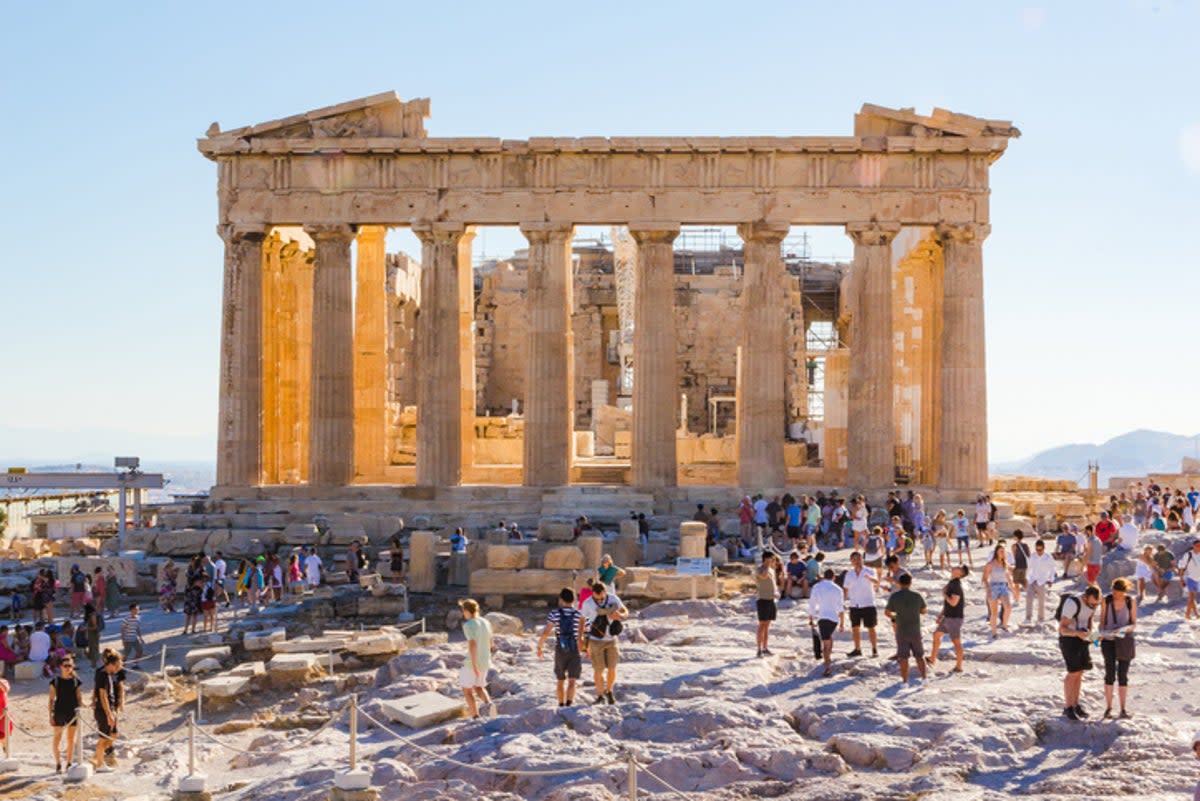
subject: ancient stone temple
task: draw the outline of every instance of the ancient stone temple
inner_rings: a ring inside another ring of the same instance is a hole
[[[853,135],[828,137],[433,138],[425,132],[430,103],[387,93],[227,132],[213,124],[198,149],[218,165],[219,231],[225,242],[217,490],[229,497],[284,495],[302,486],[327,497],[362,497],[376,487],[428,498],[464,485],[506,485],[551,491],[573,484],[624,484],[657,497],[680,485],[759,489],[835,486],[879,490],[902,482],[948,496],[982,489],[987,479],[982,247],[989,231],[989,168],[1019,132],[1009,123],[935,110],[930,116],[867,105],[855,116]],[[815,264],[790,256],[787,241],[793,226],[839,226],[854,243],[851,265]],[[474,226],[519,226],[529,249],[483,272],[472,268]],[[691,226],[735,228],[738,239],[721,259],[689,273],[676,247]],[[386,231],[409,228],[422,244],[419,261],[386,252]],[[604,246],[573,242],[576,226],[605,226],[613,235]],[[817,327],[826,332],[818,351],[809,352]],[[814,412],[814,376],[820,374],[819,413]]]

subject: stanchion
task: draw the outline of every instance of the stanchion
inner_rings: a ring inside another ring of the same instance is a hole
[[[189,714],[188,723],[188,774],[179,780],[176,797],[180,799],[206,799],[210,797],[206,789],[206,775],[196,769],[195,741],[196,735],[196,718],[195,714]]]
[[[637,764],[634,756],[631,752],[628,756],[628,785],[629,801],[637,801],[638,794],[637,783]]]
[[[334,781],[334,792],[331,798],[360,799],[376,797],[377,793],[370,787],[370,774],[364,769],[359,769],[357,761],[357,731],[358,717],[357,694],[352,694],[350,699],[349,718],[349,771],[336,775]]]
[[[202,685],[197,682],[196,689],[196,702],[195,721],[202,721]]]
[[[20,765],[19,760],[11,758],[10,749],[10,743],[11,737],[14,727],[10,725],[9,718],[9,711],[6,709],[0,712],[0,726],[2,726],[3,744],[4,759],[0,763],[0,772],[14,772],[18,770]]]
[[[159,673],[161,678],[165,681],[167,677],[165,669],[166,665],[166,658],[167,648],[164,643],[161,648],[160,657],[160,668]]]
[[[74,721],[76,728],[76,754],[75,763],[67,771],[65,775],[66,781],[78,783],[86,781],[92,776],[93,770],[91,763],[84,761],[83,752],[83,727],[78,712]]]
[[[334,660],[334,651],[331,646],[328,650],[328,666],[329,676],[332,678],[334,675],[334,669],[335,665]]]

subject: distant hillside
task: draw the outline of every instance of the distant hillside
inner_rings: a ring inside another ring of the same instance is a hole
[[[1142,476],[1152,472],[1178,472],[1183,457],[1196,457],[1200,450],[1200,435],[1187,436],[1142,429],[1117,436],[1101,444],[1068,444],[1043,451],[1025,460],[991,465],[992,472],[999,474],[1016,474],[1078,480],[1086,476],[1089,461],[1099,461],[1102,487],[1109,476]]]

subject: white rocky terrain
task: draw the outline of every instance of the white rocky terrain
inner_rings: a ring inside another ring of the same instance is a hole
[[[407,650],[378,668],[356,669],[293,691],[264,689],[204,715],[203,729],[244,754],[202,737],[196,755],[215,799],[325,799],[336,773],[347,769],[348,731],[344,714],[305,743],[356,686],[363,711],[412,741],[408,744],[360,718],[359,757],[384,801],[438,799],[624,799],[628,794],[626,754],[637,756],[640,797],[679,798],[658,777],[690,799],[792,798],[827,799],[1183,798],[1200,777],[1188,740],[1200,724],[1198,625],[1183,622],[1181,602],[1144,604],[1139,623],[1139,652],[1131,670],[1130,721],[1102,721],[1100,650],[1093,652],[1097,668],[1085,676],[1084,705],[1093,716],[1089,722],[1073,723],[1061,715],[1062,665],[1051,623],[988,640],[981,590],[976,580],[968,591],[966,671],[952,675],[949,647],[925,687],[900,687],[889,628],[880,629],[880,658],[847,659],[849,632],[836,635],[834,676],[824,679],[811,651],[807,615],[787,601],[773,630],[772,657],[755,658],[753,602],[748,594],[728,600],[660,602],[638,611],[624,638],[616,706],[590,706],[590,681],[579,692],[580,705],[560,710],[555,703],[550,659],[537,661],[531,629],[545,609],[508,609],[528,620],[524,634],[498,634],[491,685],[497,716],[479,723],[459,718],[416,730],[388,721],[387,702],[430,690],[458,699],[456,680],[466,650],[461,640]],[[22,766],[0,782],[0,799],[159,799],[169,797],[186,771],[186,743],[181,732],[166,744],[151,745],[187,717],[187,696],[156,693],[151,689],[131,694],[119,769],[72,787],[54,776],[47,741],[17,733],[12,746]],[[24,682],[14,685],[13,712],[38,734],[46,734],[44,685]],[[944,577],[918,568],[915,586],[930,601],[929,633]],[[575,775],[539,776],[522,772],[588,765]],[[521,772],[516,775],[485,773],[450,761]]]

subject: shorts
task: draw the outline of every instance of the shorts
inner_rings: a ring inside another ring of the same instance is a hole
[[[216,601],[201,601],[200,608],[203,611],[213,611],[216,607]]]
[[[757,599],[757,618],[759,622],[764,622],[775,621],[777,618],[777,608],[775,600],[761,599]]]
[[[118,734],[117,726],[115,723],[110,726],[106,715],[101,711],[97,710],[94,717],[99,734],[106,738],[110,738]]]
[[[943,617],[941,621],[937,626],[935,631],[945,634],[952,641],[959,641],[961,638],[961,630],[964,622],[964,618],[958,617]]]
[[[801,526],[787,526],[786,531],[787,536],[791,539],[799,539],[803,537],[803,530]]]
[[[52,726],[56,728],[78,725],[75,715],[66,716],[65,718],[54,714]]]
[[[969,550],[969,537],[965,536],[956,537],[957,543],[957,550],[960,552],[967,550]]]
[[[1185,578],[1185,582],[1186,588],[1189,593],[1195,593],[1200,592],[1200,582],[1190,578]]]
[[[1135,569],[1135,578],[1141,580],[1149,580],[1153,578],[1153,572],[1149,566],[1146,563],[1139,560],[1136,564]]]
[[[1174,576],[1174,571],[1165,571],[1162,575],[1163,579],[1168,581],[1173,580]]]
[[[1095,583],[1101,571],[1101,564],[1088,564],[1086,567],[1086,577],[1089,584]]]
[[[988,522],[984,522],[976,521],[975,523],[976,529],[978,533],[982,533],[986,530],[988,526]]]
[[[1027,568],[1013,568],[1012,573],[1013,583],[1020,585],[1027,585]]]
[[[615,669],[619,660],[619,650],[616,640],[589,640],[589,654],[594,670],[598,672],[605,669]]]
[[[949,553],[949,543],[948,538],[942,537],[937,539],[937,549],[939,553],[944,554]]]
[[[876,569],[881,569],[883,564],[883,557],[881,554],[878,558],[872,559],[864,559],[863,565]]]
[[[1059,641],[1060,650],[1063,656],[1067,671],[1073,673],[1091,669],[1092,665],[1088,642],[1079,638],[1060,636]]]
[[[849,609],[850,616],[850,620],[852,628],[857,628],[861,625],[869,629],[876,629],[878,616],[876,607],[871,607],[853,607]]]
[[[459,680],[460,687],[465,689],[470,688],[483,688],[486,686],[487,678],[486,672],[481,675],[477,675],[471,668],[469,659],[464,664],[460,671]]]
[[[581,675],[581,655],[577,649],[567,651],[556,649],[554,660],[554,674],[556,679],[560,681],[567,679],[578,679]]]
[[[990,582],[988,586],[989,590],[989,597],[993,600],[999,600],[1011,597],[1010,588],[1008,582]]]
[[[897,655],[899,659],[906,659],[911,656],[917,659],[922,659],[924,656],[923,639],[919,636],[914,638],[906,637],[897,637]]]
[[[79,606],[80,607],[84,605],[85,601],[85,593],[81,592],[72,592],[70,596],[70,602],[73,607]]]
[[[831,640],[838,625],[837,621],[827,620],[822,619],[817,621],[817,625],[821,641]]]

